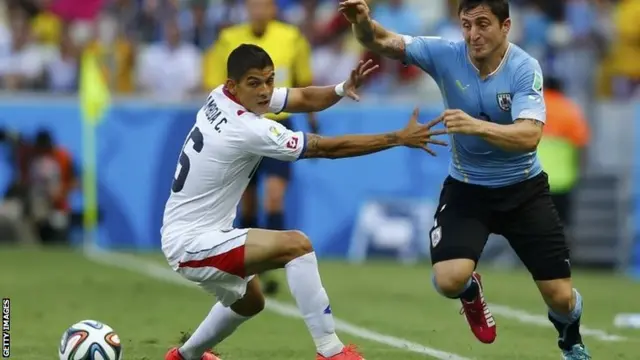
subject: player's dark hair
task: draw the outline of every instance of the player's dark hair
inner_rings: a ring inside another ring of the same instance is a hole
[[[251,69],[263,69],[270,66],[273,67],[273,62],[267,51],[256,45],[246,44],[242,44],[231,52],[227,60],[227,76],[233,80],[238,81]]]
[[[501,23],[510,17],[510,11],[509,4],[508,0],[460,0],[458,8],[458,14],[471,10],[479,6],[484,5],[488,7],[491,11],[498,19]]]

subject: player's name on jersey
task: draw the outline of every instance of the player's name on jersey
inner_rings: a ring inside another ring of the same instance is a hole
[[[206,116],[210,124],[214,124],[213,123],[222,113],[214,99],[213,95],[212,94],[208,96],[207,101],[203,109]]]

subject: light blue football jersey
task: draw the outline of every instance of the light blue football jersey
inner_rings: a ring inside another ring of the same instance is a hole
[[[543,94],[543,75],[538,61],[514,44],[510,44],[507,52],[498,69],[484,80],[480,77],[477,69],[471,62],[468,56],[466,42],[452,42],[436,37],[414,37],[404,36],[406,47],[405,63],[418,66],[436,81],[442,94],[446,109],[459,109],[476,118],[504,125],[511,124],[517,119],[533,119],[546,122],[546,111]],[[460,135],[451,135],[450,148],[452,155],[449,172],[454,179],[468,183],[491,187],[500,187],[517,183],[540,174],[542,169],[536,152],[519,153],[504,151],[478,136]]]

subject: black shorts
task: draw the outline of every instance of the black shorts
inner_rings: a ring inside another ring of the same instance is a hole
[[[277,177],[288,181],[290,179],[291,171],[291,162],[277,160],[272,158],[264,157],[261,162],[256,172],[250,181],[249,185],[256,185],[259,177]],[[284,120],[279,122],[290,130],[291,128],[291,124],[290,120]]]
[[[552,200],[556,208],[560,218],[565,227],[571,226],[572,204],[572,192],[566,192],[564,193],[551,193]]]
[[[444,182],[437,211],[434,217],[434,225],[430,232],[431,253],[432,263],[462,258],[478,262],[490,233],[503,235],[532,275],[535,280],[550,280],[571,277],[569,252],[564,233],[564,229],[550,195],[547,173],[543,173],[520,183],[500,188],[491,188],[464,183],[449,177]]]

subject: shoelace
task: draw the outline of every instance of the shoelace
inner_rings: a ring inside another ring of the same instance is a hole
[[[461,315],[465,314],[465,308],[466,307],[462,306],[459,312],[460,316]],[[474,314],[478,312],[474,309],[470,309],[469,312],[472,314]],[[476,304],[470,303],[466,303],[470,305],[474,305]]]
[[[565,356],[569,356],[571,359],[578,360],[591,360],[591,356],[585,353],[583,348],[574,348],[570,351],[565,352]],[[578,351],[577,353],[575,352]]]

